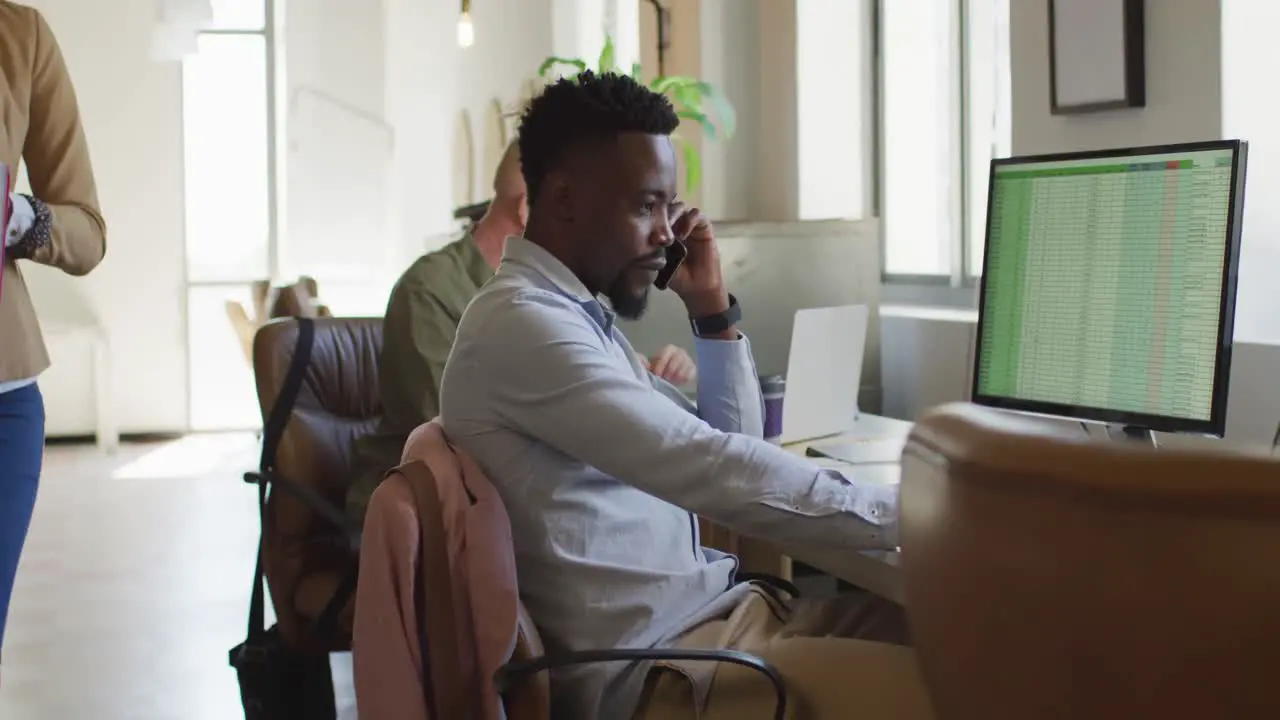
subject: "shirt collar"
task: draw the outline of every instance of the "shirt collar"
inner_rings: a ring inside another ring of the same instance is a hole
[[[520,236],[509,236],[506,241],[502,263],[503,267],[511,266],[516,269],[534,273],[552,284],[556,290],[578,303],[607,332],[611,332],[615,319],[615,314],[594,296],[574,273],[557,258],[544,248]]]

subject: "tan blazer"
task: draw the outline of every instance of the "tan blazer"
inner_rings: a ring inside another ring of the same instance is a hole
[[[16,174],[19,162],[25,160],[33,194],[49,206],[53,215],[52,242],[31,260],[58,268],[72,275],[84,275],[97,266],[105,253],[105,224],[100,211],[90,159],[73,86],[55,37],[43,17],[33,8],[0,0],[0,158]],[[30,378],[47,369],[49,362],[34,309],[17,263],[10,255],[4,262],[0,287],[0,382]]]

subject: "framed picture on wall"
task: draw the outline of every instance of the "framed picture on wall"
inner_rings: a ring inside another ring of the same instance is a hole
[[[1048,0],[1051,112],[1056,115],[1086,113],[1122,108],[1143,107],[1146,102],[1144,0]]]

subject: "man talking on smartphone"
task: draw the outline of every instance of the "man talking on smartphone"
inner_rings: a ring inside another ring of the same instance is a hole
[[[738,577],[736,558],[700,546],[696,513],[744,534],[851,552],[896,545],[896,499],[873,487],[862,487],[762,440],[763,405],[749,341],[736,327],[745,309],[724,285],[713,226],[697,211],[677,202],[677,160],[670,136],[680,122],[669,101],[624,75],[588,73],[550,85],[521,116],[519,147],[530,207],[524,237],[508,239],[501,268],[466,309],[442,380],[441,409],[446,435],[480,465],[501,495],[510,516],[522,599],[551,652],[626,647],[730,647],[759,655],[777,666],[789,684],[790,700],[816,718],[922,718],[930,715],[900,608],[861,592],[819,602],[791,598]],[[571,718],[683,717],[695,709],[712,718],[748,717],[774,702],[768,681],[735,666],[611,664],[572,668],[552,674],[553,716]],[[699,369],[696,406],[642,366],[614,319],[639,317],[677,239],[688,251],[668,283],[688,309]]]

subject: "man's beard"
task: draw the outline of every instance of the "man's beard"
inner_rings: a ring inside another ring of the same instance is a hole
[[[612,308],[620,317],[630,320],[639,320],[646,311],[649,291],[647,285],[638,295],[631,292],[626,285],[624,274],[620,274],[606,294]]]

